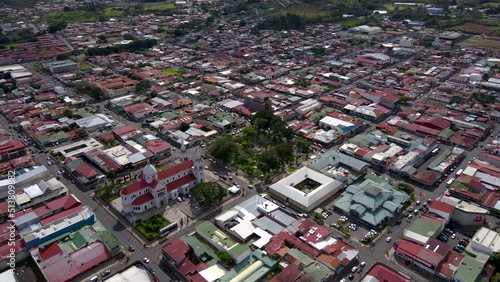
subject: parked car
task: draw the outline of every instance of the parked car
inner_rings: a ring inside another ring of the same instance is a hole
[[[402,220],[397,220],[396,223],[396,225],[400,225],[402,222]]]
[[[112,272],[109,270],[104,271],[101,275],[103,277],[104,277],[110,274]]]
[[[456,234],[452,234],[451,239],[456,239]]]
[[[360,263],[360,267],[363,268],[366,266],[366,261],[365,263],[364,261]]]
[[[143,259],[143,262],[148,263],[151,261],[146,257]]]
[[[128,248],[128,250],[132,252],[135,251],[135,247],[133,245],[129,245]]]
[[[182,202],[182,198],[180,197],[177,198],[178,202]]]
[[[459,253],[462,253],[464,251],[456,246],[452,248],[454,249],[453,250]]]
[[[355,273],[357,271],[358,267],[356,266],[354,266],[351,270],[352,273]]]
[[[387,237],[386,240],[386,242],[389,242],[393,239],[391,237]]]

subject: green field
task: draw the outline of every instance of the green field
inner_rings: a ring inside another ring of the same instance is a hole
[[[92,66],[82,62],[78,62],[79,69],[83,71],[92,69]]]
[[[349,19],[335,22],[335,24],[343,25],[344,26],[348,28],[349,28],[360,25],[362,21],[363,20],[360,20],[355,18],[351,18],[353,19]]]
[[[171,75],[175,76],[179,78],[181,77],[181,74],[178,72],[174,70],[168,69],[164,69],[166,70],[162,70],[161,73],[165,75]]]
[[[145,11],[159,11],[175,9],[176,7],[177,6],[173,3],[161,3],[159,4],[145,5],[144,8]]]
[[[108,8],[104,9],[104,15],[109,18],[117,18],[123,16],[124,12],[124,11],[112,9],[113,8]]]
[[[292,6],[274,13],[273,15],[279,16],[288,14],[288,13],[297,15],[302,17],[306,19],[320,17],[329,17],[330,13],[324,9],[320,7],[308,5],[300,5],[296,6]]]

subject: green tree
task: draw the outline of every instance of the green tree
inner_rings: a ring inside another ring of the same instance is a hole
[[[413,99],[409,96],[404,96],[402,97],[401,98],[401,103],[404,104],[409,104],[407,103]]]
[[[294,159],[294,149],[292,143],[280,143],[274,147],[278,156],[279,156],[279,160],[283,163],[288,164],[292,163]]]
[[[228,163],[238,155],[239,149],[239,145],[235,142],[233,137],[228,135],[224,135],[216,139],[210,147],[209,151],[212,156],[217,159],[224,163]]]
[[[68,108],[64,110],[63,115],[68,118],[72,118],[73,117],[73,113],[71,109]]]
[[[281,168],[280,161],[280,157],[277,151],[274,147],[272,147],[260,153],[258,160],[258,166],[261,171],[271,172],[271,171],[280,169]]]
[[[216,254],[218,259],[226,265],[228,266],[229,265],[233,264],[233,260],[230,255],[226,252],[222,251],[217,251]]]
[[[179,130],[183,132],[187,131],[190,127],[189,124],[182,122],[184,123],[181,123],[178,129]]]
[[[192,192],[193,197],[203,206],[212,206],[220,203],[227,194],[227,190],[219,184],[215,182],[203,182],[205,183],[200,183],[193,187]]]
[[[500,282],[500,273],[498,272],[491,277],[491,282]]]
[[[135,89],[137,92],[142,93],[143,93],[149,89],[150,89],[151,85],[151,82],[148,80],[143,80],[136,84]]]
[[[311,152],[310,143],[306,140],[302,138],[297,138],[294,143],[296,151],[301,154],[308,154]]]

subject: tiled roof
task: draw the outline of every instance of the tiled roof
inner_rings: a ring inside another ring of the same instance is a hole
[[[158,178],[159,179],[163,180],[180,173],[184,171],[189,169],[189,168],[193,167],[193,161],[191,160],[189,160],[174,166],[166,169],[160,172],[159,171]]]
[[[196,179],[195,175],[191,173],[183,177],[171,182],[166,185],[167,191],[172,191],[177,189],[181,187],[186,184],[190,183],[196,180]]]
[[[153,195],[150,193],[148,192],[136,198],[132,203],[132,205],[140,205],[150,201],[154,199]]]

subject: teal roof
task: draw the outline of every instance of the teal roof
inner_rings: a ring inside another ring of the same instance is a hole
[[[211,260],[216,257],[216,255],[214,251],[209,247],[203,243],[194,236],[183,236],[179,238],[190,246],[194,253],[197,258],[206,263],[207,261]]]
[[[350,167],[355,170],[360,171],[367,167],[369,164],[363,161],[357,159],[345,154],[335,151],[331,150],[326,152],[307,164],[314,169],[320,171],[329,165],[334,166],[341,164],[345,166]]]
[[[334,202],[334,206],[342,210],[346,213],[354,212],[358,215],[360,219],[374,226],[379,225],[385,217],[389,218],[393,217],[402,207],[403,202],[409,199],[408,195],[402,192],[394,190],[390,184],[386,183],[378,183],[368,179],[358,185],[351,185],[346,188],[341,197],[341,198]]]
[[[238,281],[247,282],[260,281],[277,265],[277,261],[271,258],[261,251],[262,250],[257,249],[248,257],[244,260],[239,263],[233,268],[220,278],[219,282],[227,282],[232,280],[239,274],[243,272],[250,266],[256,263],[262,265],[252,272],[247,274],[249,275]]]
[[[485,263],[477,260],[474,258],[468,255],[466,255],[460,266],[459,266],[455,275],[458,278],[462,281],[475,281],[477,278],[481,273],[484,267]]]
[[[440,227],[440,225],[424,220],[420,218],[415,219],[410,226],[408,226],[407,230],[421,235],[431,237],[435,235]]]

